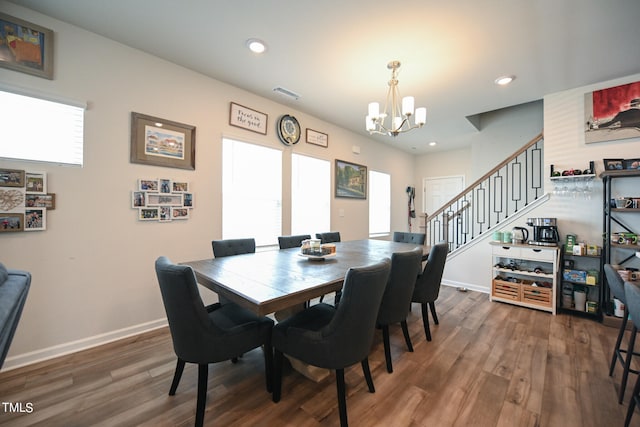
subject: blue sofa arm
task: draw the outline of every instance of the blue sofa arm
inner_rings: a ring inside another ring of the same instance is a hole
[[[30,273],[23,271],[8,269],[0,262],[0,369],[3,364],[13,337],[24,306],[31,282],[31,277]]]

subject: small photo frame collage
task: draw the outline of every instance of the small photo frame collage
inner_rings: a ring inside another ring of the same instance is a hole
[[[142,178],[138,180],[137,188],[132,192],[131,207],[138,210],[138,221],[152,221],[167,222],[175,220],[185,220],[190,218],[191,209],[194,209],[194,195],[190,190],[189,182],[183,181],[173,180],[165,178]]]
[[[55,209],[55,194],[47,192],[47,173],[10,169],[0,169],[0,233],[22,231],[45,231],[47,226],[47,212]]]

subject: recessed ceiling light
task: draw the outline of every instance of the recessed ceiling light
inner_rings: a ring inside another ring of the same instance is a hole
[[[502,76],[496,79],[495,82],[496,84],[504,86],[505,85],[507,85],[512,82],[515,78],[516,77],[511,75],[509,76]]]
[[[251,38],[246,41],[246,45],[252,52],[257,53],[261,53],[265,52],[266,48],[266,44],[262,41],[258,39],[252,38]]]
[[[435,141],[431,141],[430,143],[429,141],[429,146],[436,146],[437,144],[437,142]]]

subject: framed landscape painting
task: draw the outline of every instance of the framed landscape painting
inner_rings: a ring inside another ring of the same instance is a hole
[[[367,195],[367,167],[365,166],[340,160],[335,160],[335,197],[363,199],[366,199]]]

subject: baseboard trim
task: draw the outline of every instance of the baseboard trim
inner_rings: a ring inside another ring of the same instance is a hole
[[[441,283],[443,285],[452,287],[461,288],[468,290],[476,291],[481,293],[490,294],[490,289],[486,287],[479,286],[475,284],[458,282],[449,280],[445,280],[443,279]]]
[[[115,341],[167,326],[167,318],[156,320],[94,336],[38,350],[31,352],[13,356],[6,358],[1,371],[4,372],[14,369],[84,350],[106,344]]]

